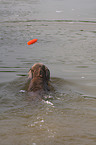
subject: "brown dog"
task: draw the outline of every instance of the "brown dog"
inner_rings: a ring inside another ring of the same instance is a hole
[[[37,63],[33,65],[28,74],[29,76],[27,77],[31,80],[30,81],[28,89],[29,92],[32,92],[41,91],[39,92],[43,91],[44,92],[49,91],[48,83],[50,79],[50,72],[48,68],[44,65],[40,63]]]

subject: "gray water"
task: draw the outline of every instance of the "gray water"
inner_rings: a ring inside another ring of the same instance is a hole
[[[96,49],[96,0],[15,0],[0,0],[0,71],[0,145],[82,145],[96,145]],[[38,62],[42,62],[50,69],[51,75],[51,84],[54,88],[54,91],[47,95],[48,100],[36,101],[33,102],[24,89],[26,85],[27,74],[31,66]],[[28,46],[27,42],[35,37],[39,40],[35,44]]]

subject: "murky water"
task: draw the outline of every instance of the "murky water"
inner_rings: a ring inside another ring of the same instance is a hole
[[[0,0],[0,48],[0,145],[8,145],[12,144],[17,145],[52,145],[64,145],[62,144],[71,145],[86,145],[96,145],[96,49],[96,0],[48,0],[12,0]],[[32,101],[24,89],[26,85],[27,73],[30,67],[37,62],[42,62],[50,69],[51,75],[51,84],[54,88],[54,91],[50,92],[46,99],[42,101]],[[34,38],[38,38],[38,42],[32,45],[28,46],[26,42]]]

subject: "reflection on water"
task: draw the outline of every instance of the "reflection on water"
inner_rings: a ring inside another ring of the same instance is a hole
[[[24,145],[28,144],[37,145],[50,145],[48,144],[57,145],[69,144],[78,145],[96,145],[96,72],[96,11],[96,0],[71,0],[69,3],[69,0],[41,0],[43,1],[37,0],[8,0],[10,1],[2,0],[0,2],[0,50],[0,144],[3,145]],[[27,74],[31,66],[38,62],[42,62],[50,69],[51,75],[51,92],[45,95],[43,101],[33,100],[26,91]],[[37,38],[38,42],[28,47],[27,42],[33,38]]]

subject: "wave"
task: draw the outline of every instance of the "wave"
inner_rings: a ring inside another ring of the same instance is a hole
[[[25,22],[52,22],[50,23],[54,22],[65,23],[96,23],[95,19],[94,21],[90,20],[69,20],[55,19],[49,19],[43,20],[39,19],[41,20],[37,20],[33,19],[35,20],[22,20],[10,21],[6,21],[0,22],[1,23],[12,23]]]

